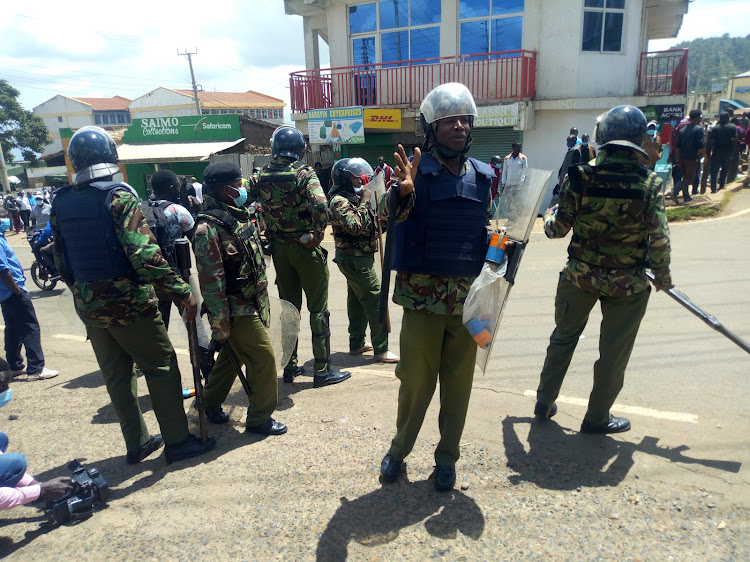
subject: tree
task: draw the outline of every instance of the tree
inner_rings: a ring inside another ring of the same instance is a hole
[[[8,163],[13,162],[12,149],[19,149],[25,160],[36,163],[38,153],[42,152],[45,145],[51,143],[47,128],[43,120],[29,111],[24,109],[17,100],[20,95],[19,91],[14,88],[5,80],[0,79],[0,141],[5,159]]]

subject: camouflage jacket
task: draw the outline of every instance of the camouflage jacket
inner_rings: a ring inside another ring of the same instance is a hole
[[[463,315],[463,306],[475,277],[451,276],[441,276],[421,274],[412,274],[398,272],[395,279],[393,302],[407,308],[415,310],[425,310],[431,313],[445,315]],[[414,206],[419,204],[413,191],[409,197],[399,201],[399,205],[396,211],[396,221],[400,222],[408,219],[409,212]],[[390,189],[399,189],[399,182],[392,184],[385,196],[385,204],[379,204],[379,208],[383,207],[383,213],[388,216],[387,199]],[[434,149],[430,154],[440,162],[444,162],[441,156]],[[491,213],[491,195],[487,211],[488,220]],[[463,174],[467,171],[469,163],[463,162]],[[449,173],[445,168],[445,173]]]
[[[375,213],[370,208],[367,201],[361,200],[360,196],[354,193],[339,190],[333,193],[329,205],[331,223],[335,240],[336,249],[346,254],[357,256],[372,256],[378,250],[378,237]]]
[[[325,194],[313,169],[299,161],[294,161],[290,158],[280,157],[263,167],[261,171],[250,178],[248,192],[250,200],[260,200],[266,224],[266,233],[269,239],[298,239],[305,233],[323,234],[328,223],[327,211],[328,206]]]
[[[253,255],[253,264],[248,264],[243,249],[238,247],[238,242],[231,232],[199,214],[195,233],[193,237],[193,246],[204,305],[209,317],[213,340],[222,341],[230,336],[230,317],[258,314],[267,326],[270,311],[267,290],[267,280],[264,260],[257,230],[245,245]],[[226,275],[228,269],[240,271],[242,266],[256,271],[255,280],[251,288],[252,296],[245,296],[242,292],[227,290],[228,282]],[[241,223],[240,228],[246,228],[250,218],[247,210],[227,205],[208,195],[204,195],[204,211],[219,209],[229,213]]]
[[[672,286],[670,271],[670,240],[663,200],[661,180],[656,174],[642,165],[639,154],[630,149],[608,147],[600,151],[593,166],[579,166],[572,168],[561,189],[559,206],[556,213],[545,213],[544,230],[549,238],[563,238],[572,228],[573,234],[568,250],[569,260],[561,275],[584,290],[611,296],[628,296],[645,290],[648,286],[644,268],[652,268],[658,288],[668,288]]]
[[[55,208],[53,204],[50,220],[54,238],[54,253],[55,263],[63,279],[71,288],[74,298],[76,310],[82,321],[88,326],[102,328],[129,325],[142,318],[155,315],[157,311],[154,287],[174,300],[182,301],[190,295],[189,286],[170,268],[144,218],[138,197],[124,190],[120,190],[113,195],[110,207],[116,235],[138,276],[139,281],[121,277],[110,280],[87,282],[76,281],[65,267],[61,244],[63,240],[55,214]],[[73,186],[74,190],[89,189],[81,186]]]

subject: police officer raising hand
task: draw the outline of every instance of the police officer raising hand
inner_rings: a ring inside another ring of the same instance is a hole
[[[418,147],[414,149],[414,154],[413,159],[410,163],[402,144],[398,144],[398,152],[394,153],[397,165],[393,172],[400,181],[399,198],[405,198],[414,191],[414,178],[416,177],[419,163],[421,159],[421,151]]]

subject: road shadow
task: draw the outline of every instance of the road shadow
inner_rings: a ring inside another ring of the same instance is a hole
[[[99,408],[92,418],[92,424],[102,424],[119,423],[119,420],[115,412],[114,407],[111,402],[107,402],[107,404]],[[150,395],[139,396],[138,401],[142,413],[146,413],[152,410],[152,405]]]
[[[104,386],[104,379],[100,370],[96,370],[67,381],[59,385],[63,388],[68,389],[79,389],[83,388],[92,389]]]
[[[52,290],[46,290],[36,289],[29,292],[31,300],[35,300],[52,297],[56,297],[63,293],[65,286],[63,282],[59,281],[57,286],[58,287]]]
[[[369,352],[358,355],[351,355],[347,352],[333,352],[330,357],[333,368],[338,370],[376,364],[381,365],[373,359],[373,352]]]
[[[347,559],[349,542],[354,541],[362,545],[373,547],[391,542],[397,538],[401,529],[412,526],[426,519],[424,525],[429,535],[448,540],[455,539],[459,531],[475,541],[483,534],[485,523],[484,516],[475,501],[460,491],[455,490],[449,493],[435,492],[433,480],[409,482],[403,474],[398,482],[383,487],[351,501],[342,497],[341,504],[319,539],[316,554],[317,561],[343,561]]]
[[[623,442],[606,435],[586,435],[565,429],[552,420],[540,422],[533,417],[508,417],[502,421],[503,437],[508,466],[517,472],[508,478],[512,484],[531,482],[542,488],[554,490],[572,490],[581,487],[615,486],[623,481],[634,464],[633,454],[637,452],[659,456],[675,463],[694,464],[734,473],[739,472],[742,463],[731,461],[692,458],[682,454],[689,448],[684,445],[674,448],[658,446],[658,438],[646,436],[638,443]],[[528,450],[524,447],[516,432],[515,425],[529,425]]]

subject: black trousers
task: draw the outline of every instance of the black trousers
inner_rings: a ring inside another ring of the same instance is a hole
[[[20,370],[23,366],[23,359],[21,353],[22,345],[25,349],[27,361],[27,373],[31,375],[41,373],[45,365],[44,356],[42,350],[40,336],[40,328],[29,292],[25,292],[21,295],[12,295],[0,303],[5,324],[5,346],[6,358],[12,371]]]

